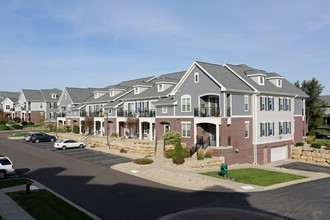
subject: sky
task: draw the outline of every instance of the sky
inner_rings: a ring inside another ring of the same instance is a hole
[[[314,77],[324,86],[323,95],[330,95],[330,1],[282,0],[255,0],[251,1],[241,0],[154,0],[146,1],[74,0],[0,0],[0,83],[0,91],[21,91],[21,89],[37,89],[73,87],[88,87],[101,88],[127,80],[187,70],[195,60],[218,64],[246,64],[254,68],[278,73],[293,83],[297,81],[310,80]]]

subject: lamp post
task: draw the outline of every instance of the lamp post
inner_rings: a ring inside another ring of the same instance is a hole
[[[107,146],[106,144],[108,150],[109,148],[110,150],[109,141],[108,134],[109,136],[108,132],[109,133],[108,118],[108,113],[104,113],[106,117],[106,124],[105,124],[107,131],[106,129],[107,141]]]
[[[58,139],[57,134],[57,129],[58,125],[57,120],[57,112],[55,112],[55,116],[56,124],[56,139]]]

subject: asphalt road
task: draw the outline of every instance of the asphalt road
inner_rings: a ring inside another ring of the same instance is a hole
[[[8,155],[14,163],[18,173],[22,176],[27,176],[33,178],[103,219],[154,219],[172,213],[188,209],[201,208],[233,208],[256,211],[294,219],[330,219],[330,212],[328,207],[330,199],[330,178],[295,185],[275,190],[256,193],[237,193],[224,188],[222,192],[217,193],[205,192],[194,192],[167,186],[142,179],[131,175],[125,174],[80,158],[49,150],[44,147],[23,143],[2,138],[0,142],[0,154]]]

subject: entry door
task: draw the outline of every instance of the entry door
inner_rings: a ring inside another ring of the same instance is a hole
[[[214,125],[210,125],[210,146],[216,146],[216,127]]]

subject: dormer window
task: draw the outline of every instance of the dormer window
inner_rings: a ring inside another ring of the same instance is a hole
[[[282,87],[282,80],[280,79],[277,80],[277,85],[278,87]]]
[[[139,94],[139,87],[135,87],[137,88],[134,88],[134,94]]]
[[[114,95],[114,91],[111,90],[109,93],[110,93],[110,97],[113,97]]]
[[[199,83],[199,74],[197,71],[194,75],[194,83]]]
[[[57,94],[52,94],[52,99],[56,99],[57,98]]]
[[[98,97],[98,93],[94,93],[94,98],[97,99]]]
[[[163,84],[158,84],[158,92],[160,92],[164,90]]]
[[[263,76],[259,76],[259,85],[264,85],[264,77]]]

